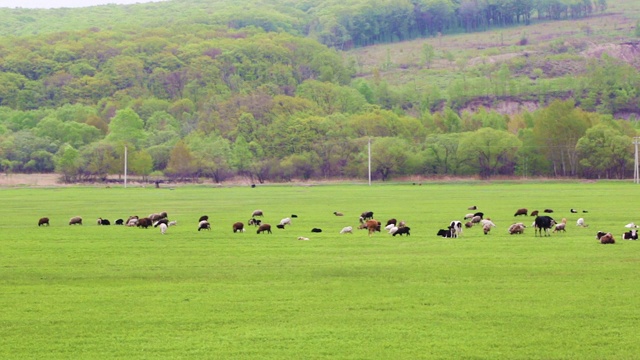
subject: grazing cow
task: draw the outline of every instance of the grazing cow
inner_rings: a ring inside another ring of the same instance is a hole
[[[139,218],[136,214],[135,216],[129,216],[126,222],[125,221],[126,226],[136,226]]]
[[[473,213],[469,213],[465,215],[464,220],[468,220],[473,218],[474,216],[474,214]]]
[[[117,219],[114,224],[117,225],[124,225],[124,220],[122,219]]]
[[[399,222],[398,227],[404,227],[406,226],[406,222],[403,220]]]
[[[248,220],[248,225],[260,226],[262,220],[257,219],[253,218],[252,218]]]
[[[584,227],[588,227],[588,226],[585,222],[584,218],[579,218],[576,223],[577,226]]]
[[[146,229],[154,224],[150,218],[140,218],[142,219],[138,219],[136,226],[142,228]]]
[[[525,228],[526,228],[524,224],[522,223],[516,223],[514,224],[513,224],[509,227],[508,232],[510,235],[517,234],[523,234]]]
[[[588,211],[586,210],[582,210],[582,213],[588,213]]]
[[[380,232],[381,226],[381,222],[371,219],[373,220],[368,220],[365,225],[368,231],[368,235],[370,236],[376,231]]]
[[[291,218],[297,218],[299,217],[295,214],[293,214],[292,213]]]
[[[539,212],[538,210],[535,210],[531,212],[530,216],[538,216]]]
[[[260,225],[257,230],[257,234],[263,233],[264,234],[265,232],[270,234],[272,233],[271,229],[271,225],[266,223]]]
[[[566,232],[566,227],[567,219],[565,218],[563,218],[561,222],[562,223],[556,224],[554,231],[553,229],[553,232],[557,232],[561,231]]]
[[[346,226],[348,227],[344,227],[340,232],[340,234],[344,234],[348,233],[351,234],[353,233],[353,229],[352,226]]]
[[[371,211],[366,211],[362,213],[360,217],[364,220],[369,220],[373,219],[373,217],[374,213]]]
[[[252,214],[252,217],[256,217],[258,216],[262,217],[263,215],[263,211],[261,210],[254,210]]]
[[[468,210],[477,210],[477,206],[473,205],[475,206],[472,206],[468,207]]]
[[[167,224],[170,228],[170,226],[177,226],[177,220],[173,220],[175,221],[171,221]]]
[[[449,228],[453,229],[454,233],[454,237],[456,238],[462,235],[463,230],[462,223],[459,221],[451,221]]]
[[[198,231],[203,230],[209,230],[210,232],[211,228],[210,223],[206,220],[203,220],[199,222]]]
[[[528,212],[529,211],[525,208],[520,208],[515,212],[514,217],[522,215],[527,216]]]
[[[399,229],[394,233],[393,232],[393,236],[406,234],[408,237],[410,234],[410,227],[405,227],[407,226],[401,228],[397,228]]]
[[[303,236],[297,238],[298,240],[307,241],[310,239],[306,237],[301,237]]]
[[[490,231],[491,229],[491,225],[489,224],[484,224],[483,227],[483,231],[486,236]]]
[[[477,212],[475,213],[474,214],[474,218],[476,217],[480,217],[481,220],[484,216],[484,213],[482,212]]]
[[[543,230],[545,235],[546,236],[550,236],[550,235],[549,231],[552,226],[556,224],[555,220],[548,216],[540,216],[536,217],[534,222],[535,230],[534,228],[535,234],[536,237],[539,231],[541,237],[542,235],[543,237]]]
[[[40,218],[38,222],[38,226],[42,226],[45,225],[49,226],[49,218],[47,217],[42,217],[44,218]]]
[[[573,213],[577,213],[578,211],[577,210],[572,208],[571,210],[570,208],[570,212]]]
[[[333,213],[335,216],[343,216],[345,215],[341,212],[337,212],[337,211]]]
[[[167,212],[160,212],[162,213],[157,213],[151,214],[147,217],[153,221],[151,222],[155,222],[161,219],[166,218],[168,217]]]
[[[163,218],[153,223],[153,227],[157,227],[162,224],[168,225],[169,222],[167,218]]]
[[[555,212],[551,209],[546,209],[545,208],[544,213],[552,213]]]
[[[321,233],[322,231],[322,229],[318,228],[313,228],[311,231],[311,232],[316,233]]]
[[[234,233],[239,232],[244,232],[244,224],[241,222],[237,222],[233,224],[232,228]]]
[[[470,221],[465,223],[465,228],[469,228],[473,227],[474,223]]]
[[[386,224],[387,227],[388,225],[393,224],[395,226],[397,224],[397,220],[394,218],[392,218],[388,220]]]
[[[204,221],[208,221],[209,219],[210,218],[206,215],[204,215],[200,217],[198,221],[199,222]]]
[[[625,232],[622,234],[622,238],[626,240],[637,240],[638,238],[638,234],[636,229]]]
[[[69,222],[69,225],[75,225],[77,224],[82,225],[82,218],[79,216],[75,216],[77,217],[72,217]]]
[[[482,217],[478,216],[475,216],[471,219],[471,223],[474,224],[478,223],[482,221]]]
[[[275,226],[279,229],[285,229],[285,225],[281,224],[279,224]]]
[[[390,224],[390,226],[393,226],[389,229],[388,230],[389,234],[390,234],[394,235],[399,229],[398,227],[393,225],[394,224]]]
[[[281,219],[280,223],[279,224],[283,226],[286,225],[290,225],[292,224],[291,219],[287,217],[288,218],[285,218]]]
[[[163,223],[160,223],[159,225],[161,234],[164,235],[166,232],[168,227],[167,224]]]
[[[445,237],[446,238],[450,238],[454,237],[454,232],[453,230],[449,228],[450,229],[440,229],[437,234],[437,236]]]

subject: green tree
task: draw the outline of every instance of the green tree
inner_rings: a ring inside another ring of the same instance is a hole
[[[205,135],[201,133],[192,134],[192,135],[185,139],[193,155],[195,163],[201,174],[210,178],[217,183],[221,182],[229,175],[231,168],[229,161],[231,157],[231,146],[228,140],[214,134]]]
[[[620,131],[608,124],[601,123],[587,130],[583,137],[579,139],[576,146],[583,175],[594,178],[613,178],[624,179],[627,171],[633,164],[632,152],[633,153],[631,137],[623,135]]]
[[[143,181],[147,181],[149,175],[153,170],[153,166],[154,164],[153,159],[150,153],[144,150],[141,150],[136,152],[132,155],[128,161],[128,168],[132,173],[137,175],[142,176]]]
[[[499,174],[512,175],[515,165],[515,156],[522,143],[516,136],[508,132],[497,130],[490,128],[484,128],[466,135],[460,142],[458,151],[459,153],[458,157],[462,159],[466,159],[469,163],[479,174],[483,178],[488,178]]]
[[[436,54],[435,52],[435,48],[431,45],[427,43],[426,43],[422,45],[422,50],[421,54],[422,56],[422,61],[425,66],[430,69]]]
[[[191,152],[182,139],[172,148],[169,160],[165,172],[165,174],[171,177],[185,179],[193,177],[197,170],[193,156]]]
[[[56,172],[62,174],[64,181],[68,183],[71,182],[76,181],[78,176],[81,165],[81,160],[79,151],[75,149],[69,145],[63,145],[60,149],[56,154],[54,158]]]
[[[534,122],[533,133],[540,150],[550,160],[553,167],[552,173],[556,176],[574,176],[577,174],[578,162],[578,157],[576,149],[577,142],[591,125],[591,119],[589,115],[576,107],[573,101],[566,101],[556,100],[547,107],[541,110],[534,115]]]
[[[372,141],[371,152],[371,162],[372,172],[380,175],[381,179],[384,181],[388,180],[393,174],[402,174],[405,164],[408,159],[408,151],[410,147],[404,139],[398,138],[387,137],[383,138],[376,138]]]
[[[144,123],[137,113],[130,108],[127,108],[122,110],[118,110],[112,119],[109,125],[109,133],[106,138],[106,140],[112,143],[124,143],[138,149],[142,144],[145,138],[144,127]]]

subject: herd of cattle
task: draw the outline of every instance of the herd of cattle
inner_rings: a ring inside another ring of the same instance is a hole
[[[482,227],[482,231],[486,235],[496,226],[489,217],[485,218],[484,213],[477,211],[476,205],[467,209],[476,211],[465,215],[464,222],[456,220],[450,222],[446,229],[440,229],[435,235],[446,238],[459,238],[463,233],[463,229],[478,226]],[[536,210],[529,213],[526,208],[517,209],[513,217],[524,216],[536,216],[532,224],[535,236],[550,236],[550,232],[566,232],[567,219],[563,218],[559,223],[549,215],[542,215]],[[138,216],[130,216],[126,219],[116,219],[113,225],[119,225],[142,228],[156,227],[160,229],[161,234],[166,234],[168,227],[177,225],[177,221],[170,221],[167,212],[158,212],[142,218]],[[369,236],[382,231],[382,222],[374,219],[374,212],[366,211],[360,215],[358,229],[367,229]],[[392,236],[401,235],[410,235],[411,228],[404,222],[391,217],[383,228]],[[261,219],[264,215],[263,210],[255,210],[248,221],[247,225],[256,227],[257,234],[272,234],[271,224],[263,223]],[[622,238],[626,240],[638,240],[637,225],[630,223],[625,226],[630,230],[623,233]],[[615,238],[611,233],[598,231],[596,237],[602,244],[615,244]],[[527,226],[522,222],[517,222],[510,225],[506,231],[510,234],[523,234]],[[211,229],[208,215],[203,215],[198,220],[198,231]],[[289,217],[284,218],[275,226],[280,230],[292,224],[292,219],[298,216],[293,214]],[[244,222],[234,222],[232,226],[233,233],[241,233],[246,231]],[[82,217],[76,216],[69,219],[69,225],[82,225],[83,221]],[[341,229],[339,234],[353,234],[353,226],[347,226]],[[49,226],[49,217],[39,218],[38,226]],[[99,217],[96,225],[111,225],[110,220]],[[583,218],[579,218],[575,224],[580,227],[588,227]],[[311,233],[320,233],[323,229],[315,227],[311,229]],[[553,213],[553,209],[544,209],[544,213]],[[334,216],[345,216],[340,212],[334,212]],[[578,213],[576,209],[571,209],[570,213]],[[298,240],[309,240],[305,237],[299,237]],[[587,213],[586,209],[581,212]]]
[[[557,222],[550,215],[540,215],[538,210],[533,210],[529,216],[536,216],[531,226],[534,228],[534,236],[550,236],[550,232],[566,232],[567,219],[563,218],[561,222]],[[482,227],[484,233],[486,236],[495,225],[490,218],[484,218],[484,213],[480,212],[466,214],[463,220],[469,220],[464,224],[464,228],[470,228],[478,224]],[[463,234],[463,222],[456,220],[450,222],[447,229],[440,229],[436,235],[448,238],[457,238]],[[622,233],[622,238],[626,240],[638,240],[637,227],[633,222],[624,226],[630,230]],[[609,232],[598,231],[595,238],[602,244],[615,244],[615,237]],[[523,234],[527,226],[522,222],[518,222],[511,224],[507,230],[510,235],[517,234]],[[515,211],[514,217],[529,215],[528,209],[522,208]],[[589,227],[581,216],[576,222],[576,225],[580,227]],[[545,209],[543,213],[553,213],[553,209]],[[471,206],[468,210],[477,210],[477,206]],[[571,209],[570,213],[578,213],[577,209]],[[587,213],[587,210],[582,210],[583,213]]]

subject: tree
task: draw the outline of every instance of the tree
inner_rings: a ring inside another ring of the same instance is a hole
[[[196,171],[195,162],[191,152],[182,139],[172,148],[165,173],[169,176],[184,179],[192,177]]]
[[[606,123],[601,123],[587,130],[584,136],[578,140],[576,147],[579,156],[583,174],[588,177],[601,178],[603,177],[608,179],[612,178],[623,179],[632,163],[632,141],[631,137],[623,135],[619,130]]]
[[[231,146],[228,140],[214,134],[205,135],[201,133],[190,135],[186,140],[188,145],[193,155],[195,163],[202,175],[209,177],[217,183],[222,182],[229,173],[231,168],[229,162],[231,155]]]
[[[405,164],[408,158],[408,152],[409,146],[404,139],[398,138],[387,137],[385,138],[377,138],[372,142],[371,153],[371,162],[372,172],[379,174],[382,180],[385,181],[389,179],[392,174],[398,174],[402,173]]]
[[[75,149],[71,146],[67,144],[61,147],[57,153],[54,159],[56,172],[62,174],[65,182],[71,182],[76,180],[80,169],[81,161],[79,151]]]
[[[579,139],[584,135],[586,131],[591,125],[591,119],[588,114],[577,108],[572,100],[566,101],[556,100],[547,107],[541,110],[534,115],[534,122],[533,133],[541,152],[551,161],[553,168],[553,174],[556,176],[573,176],[577,175],[578,159],[576,145]]]
[[[114,143],[123,143],[131,146],[135,148],[139,148],[145,138],[145,134],[143,130],[144,124],[141,118],[130,107],[122,110],[118,110],[112,119],[109,125],[109,133],[106,138],[107,141]]]
[[[137,175],[142,176],[143,181],[147,180],[149,173],[150,175],[153,170],[154,161],[150,153],[144,150],[142,150],[132,154],[132,155],[128,161],[128,169],[133,173]]]
[[[112,144],[101,142],[97,142],[89,145],[81,150],[80,155],[82,159],[82,166],[80,171],[86,178],[99,178],[105,180],[108,174],[118,172],[120,169],[118,165],[116,152]]]
[[[520,140],[514,135],[508,132],[497,130],[490,128],[484,128],[470,134],[460,141],[458,152],[459,152],[458,158],[469,160],[470,165],[474,167],[482,178],[488,178],[493,175],[504,174],[509,175],[513,174],[515,155],[522,144]]]
[[[434,59],[435,59],[435,48],[431,45],[427,43],[424,43],[422,47],[422,60],[425,66],[430,69]]]

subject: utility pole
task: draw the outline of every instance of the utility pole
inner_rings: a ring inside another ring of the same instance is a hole
[[[125,144],[124,151],[124,188],[127,188],[127,151],[127,147]]]
[[[371,137],[369,137],[368,142],[368,183],[370,187],[371,185]]]
[[[639,184],[640,182],[639,160],[638,150],[638,146],[640,142],[640,137],[634,137],[634,144],[635,148],[634,157],[634,183]]]

